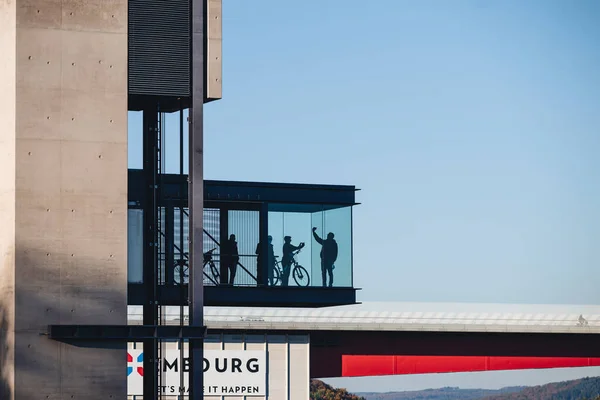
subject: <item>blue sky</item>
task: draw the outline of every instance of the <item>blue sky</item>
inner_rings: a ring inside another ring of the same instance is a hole
[[[354,255],[355,285],[362,288],[358,298],[367,301],[421,301],[600,304],[600,259],[600,1],[472,1],[330,0],[224,1],[223,6],[223,99],[205,106],[205,179],[218,179],[315,183],[352,184],[361,189],[354,215]],[[131,165],[139,161],[132,146]],[[481,378],[491,384],[495,378]]]

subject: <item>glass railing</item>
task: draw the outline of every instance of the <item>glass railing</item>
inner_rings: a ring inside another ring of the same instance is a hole
[[[204,284],[208,286],[223,285],[244,286],[339,287],[352,287],[352,207],[336,207],[328,205],[284,204],[268,204],[268,211],[248,210],[223,210],[216,208],[204,208],[204,229],[203,248],[205,253],[203,262]],[[189,232],[187,209],[176,208],[170,212],[161,211],[161,215],[169,215],[174,220],[167,224],[161,217],[161,226],[170,226],[168,231],[159,231],[158,271],[160,283],[166,285],[188,284],[189,275],[188,254]],[[143,279],[143,215],[140,209],[130,209],[128,225],[128,267],[130,283],[141,283]],[[262,247],[260,238],[261,222],[267,225],[267,245]]]
[[[352,211],[351,207],[334,208],[323,205],[291,205],[269,204],[268,231],[275,259],[274,272],[275,280],[269,284],[285,286],[313,286],[336,287],[352,287]]]

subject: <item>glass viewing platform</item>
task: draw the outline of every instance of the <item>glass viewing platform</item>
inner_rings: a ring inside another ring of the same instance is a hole
[[[206,305],[266,306],[270,305],[304,307],[312,307],[349,304],[357,302],[353,285],[352,216],[356,188],[351,186],[266,183],[206,180],[204,184],[203,240],[204,258],[203,269]],[[188,199],[186,175],[166,174],[161,177],[161,194],[157,203],[157,238],[148,238],[144,223],[144,178],[142,170],[129,170],[128,265],[129,305],[143,305],[148,288],[144,284],[144,267],[155,268],[159,283],[156,289],[162,305],[179,305],[187,296],[187,284],[189,275],[188,252]],[[144,247],[152,247],[154,242],[158,248],[158,261],[145,255]]]

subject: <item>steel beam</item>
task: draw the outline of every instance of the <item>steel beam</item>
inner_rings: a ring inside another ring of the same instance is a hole
[[[189,284],[190,326],[198,327],[203,325],[203,305],[204,301],[203,282],[203,205],[204,195],[203,172],[203,105],[205,97],[204,83],[205,77],[205,26],[206,0],[192,0],[191,5],[191,86],[192,107],[190,111],[189,148],[189,229],[190,235]],[[203,351],[203,339],[190,339],[190,400],[198,400],[203,398],[203,373],[202,369]]]
[[[206,327],[167,325],[48,325],[48,335],[50,339],[57,340],[81,340],[85,341],[96,340],[102,341],[109,340],[115,340],[133,342],[144,340],[190,339],[203,339],[206,335]]]
[[[234,286],[222,285],[218,286],[204,286],[204,306],[271,307],[301,307],[312,308],[345,305],[356,304],[356,292],[360,289],[350,288],[325,288],[317,286],[310,287],[252,286]],[[183,304],[188,305],[187,297],[188,285],[174,285],[170,286],[166,285],[158,288],[158,303],[164,306],[178,306],[182,304],[181,297],[182,291],[186,297]],[[128,305],[144,305],[147,301],[143,288],[143,284],[135,283],[128,283]]]

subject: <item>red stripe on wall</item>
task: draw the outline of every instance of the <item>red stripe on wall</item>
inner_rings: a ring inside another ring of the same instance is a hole
[[[510,357],[488,356],[390,356],[368,355],[342,355],[342,377],[416,374],[487,371],[501,370],[543,369],[552,368],[595,366],[600,366],[600,358],[568,357]]]

